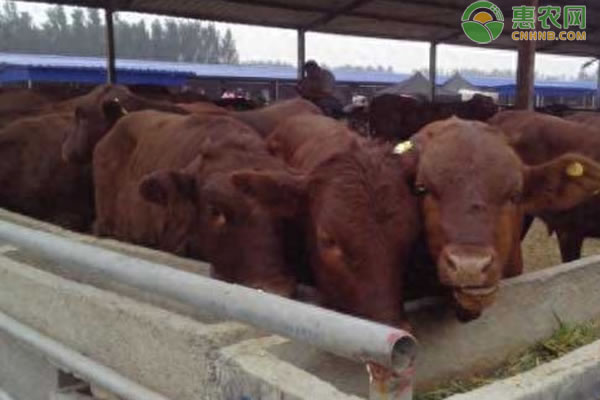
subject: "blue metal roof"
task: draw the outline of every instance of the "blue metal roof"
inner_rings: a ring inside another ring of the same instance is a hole
[[[211,64],[142,60],[118,59],[116,63],[119,83],[128,84],[155,84],[169,86],[184,85],[189,78],[229,78],[255,80],[282,80],[295,81],[297,77],[296,68],[289,66],[270,66]],[[106,80],[106,63],[105,58],[31,54],[0,53],[0,82],[35,81],[101,83]],[[412,75],[392,72],[372,71],[358,71],[346,68],[333,69],[337,82],[393,85],[409,79]],[[592,81],[551,81],[537,80],[535,84],[537,94],[550,95],[575,95],[596,91],[596,83]],[[487,77],[463,75],[466,80],[475,86],[492,89],[504,94],[513,94],[516,90],[516,81],[514,77]],[[438,76],[436,83],[440,85],[446,82],[452,76]]]
[[[122,83],[127,83],[124,79],[127,71],[132,72],[184,74],[188,77],[233,78],[239,79],[270,80],[275,79],[292,81],[297,79],[297,73],[296,68],[288,66],[271,66],[212,64],[196,64],[192,63],[142,60],[116,59],[116,66],[118,73],[118,78]],[[28,54],[0,53],[0,66],[18,66],[32,69],[49,68],[64,70],[88,69],[99,70],[105,69],[106,63],[105,58]],[[397,83],[407,79],[410,75],[389,72],[367,71],[356,71],[345,69],[338,69],[334,71],[337,82],[390,84]],[[63,79],[76,78],[71,73]],[[121,72],[126,72],[123,76]]]

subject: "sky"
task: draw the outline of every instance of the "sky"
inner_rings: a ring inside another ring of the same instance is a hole
[[[397,72],[409,73],[415,70],[428,68],[429,44],[425,42],[414,42],[313,33],[306,33],[306,59],[312,59],[331,67],[346,65],[391,67]],[[241,61],[274,60],[296,64],[296,31],[236,24],[216,23],[218,29],[230,28],[235,39]],[[475,68],[483,70],[502,69],[516,70],[516,52],[447,45],[438,45],[438,71],[449,72],[464,68]],[[537,54],[536,59],[536,72],[543,75],[562,76],[568,79],[576,77],[587,58]],[[17,2],[17,6],[20,11],[28,11],[34,18],[37,23],[45,20],[45,11],[48,6],[42,3],[33,3]],[[135,21],[141,18],[152,20],[155,16],[131,13],[120,13],[119,17],[126,20]],[[6,1],[0,0],[0,7]],[[71,7],[66,7],[68,14]]]

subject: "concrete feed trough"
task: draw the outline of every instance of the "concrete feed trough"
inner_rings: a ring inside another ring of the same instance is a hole
[[[117,371],[132,380],[171,399],[363,399],[368,397],[369,386],[364,365],[348,361],[317,349],[234,322],[224,321],[182,304],[98,276],[68,273],[59,265],[8,243],[0,243],[0,311],[47,336],[56,340]],[[521,350],[550,335],[558,326],[557,317],[566,322],[577,323],[600,318],[600,256],[529,274],[504,282],[496,303],[480,319],[467,324],[456,323],[453,312],[435,304],[417,308],[410,317],[421,345],[416,367],[417,388],[425,389],[451,378],[494,368],[509,355]],[[11,363],[0,362],[0,388],[17,398],[38,399],[46,393],[59,390],[61,371],[15,343],[11,338],[0,334],[0,356]],[[207,265],[129,245],[75,234],[3,211],[0,219],[93,245],[197,273],[207,273]],[[35,392],[35,388],[14,377],[17,364],[30,373],[27,362],[32,360],[42,369],[38,393],[22,392],[28,388]]]

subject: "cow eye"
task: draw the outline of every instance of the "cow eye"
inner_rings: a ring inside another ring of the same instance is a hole
[[[213,224],[217,226],[222,226],[226,224],[227,220],[224,212],[218,207],[214,205],[209,205],[208,208],[208,214]]]
[[[328,249],[333,248],[337,246],[337,242],[336,241],[333,237],[326,233],[321,230],[319,230],[318,235],[319,242],[324,248]]]
[[[326,238],[321,238],[321,244],[326,248],[332,248],[338,245],[337,244],[337,243],[333,238],[329,237],[324,237]]]
[[[517,204],[521,203],[522,199],[522,193],[519,191],[514,191],[510,196],[510,201],[515,204]]]
[[[428,189],[425,186],[421,184],[416,184],[413,188],[413,194],[417,196],[423,196],[427,194],[428,193]]]

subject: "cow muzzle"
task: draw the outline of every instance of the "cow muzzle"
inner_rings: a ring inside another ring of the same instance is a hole
[[[459,309],[457,316],[464,322],[478,317],[484,309],[490,306],[495,300],[501,275],[496,253],[491,247],[466,245],[446,245],[442,251],[438,264],[438,271],[441,283],[452,288],[454,297]]]

